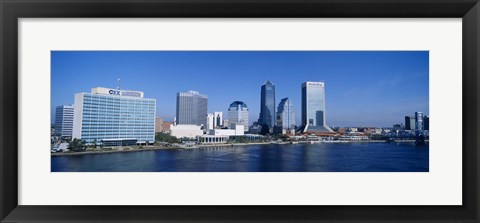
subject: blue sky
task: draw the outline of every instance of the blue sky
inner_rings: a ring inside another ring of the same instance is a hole
[[[324,81],[326,93],[326,121],[329,126],[371,126],[390,127],[394,124],[403,122],[405,115],[413,115],[415,111],[421,111],[429,115],[429,51],[52,51],[51,56],[51,95],[52,108],[51,117],[53,123],[55,106],[74,103],[74,94],[78,92],[89,92],[92,87],[102,87],[117,88],[117,78],[121,78],[121,89],[138,90],[145,92],[145,97],[157,99],[157,116],[172,121],[175,114],[176,93],[180,91],[195,90],[208,96],[208,112],[221,111],[226,115],[229,104],[237,100],[243,101],[248,105],[250,122],[256,121],[259,115],[260,95],[260,87],[268,79],[276,85],[276,104],[283,98],[288,97],[293,100],[297,124],[300,124],[301,104],[301,83],[307,81]]]

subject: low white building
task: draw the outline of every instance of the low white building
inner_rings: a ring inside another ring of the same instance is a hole
[[[207,135],[203,135],[199,137],[199,142],[203,144],[212,144],[227,143],[229,139],[230,136],[243,136],[244,134],[244,126],[233,123],[233,124],[230,125],[230,129],[210,129]]]
[[[171,126],[170,133],[171,136],[174,136],[178,138],[185,138],[183,137],[191,138],[195,138],[198,136],[199,136],[203,135],[203,131],[201,128],[201,126],[195,125],[173,125],[175,126]]]
[[[213,129],[208,132],[208,135],[223,136],[235,136],[244,135],[244,126],[242,125],[238,125],[234,123],[230,125],[230,129]]]

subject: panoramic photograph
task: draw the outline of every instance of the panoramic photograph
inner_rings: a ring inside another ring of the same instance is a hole
[[[51,131],[50,146],[51,172],[429,172],[429,51],[51,51]]]

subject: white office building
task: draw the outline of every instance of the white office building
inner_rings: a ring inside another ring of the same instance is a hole
[[[153,144],[155,139],[155,127],[156,99],[144,98],[144,93],[139,91],[121,90],[98,87],[92,88],[90,93],[83,92],[75,94],[75,107],[73,129],[73,138],[82,139],[88,144],[94,143],[107,145]]]
[[[210,113],[208,113],[207,116],[207,125],[205,129],[207,130],[207,131],[215,128],[214,123],[214,114]]]
[[[198,136],[199,136],[203,135],[203,131],[199,125],[173,125],[175,126],[171,126],[170,133],[171,136],[175,136],[177,138],[195,138]]]
[[[74,118],[74,106],[72,105],[61,105],[63,106],[58,106],[56,107],[55,120],[54,129],[55,127],[55,134],[56,136],[65,137],[72,137],[73,126]]]
[[[196,91],[189,91],[185,92],[177,92],[176,115],[176,123],[184,125],[197,125],[204,126],[206,130],[207,122],[207,109],[208,99],[207,95],[201,94]]]

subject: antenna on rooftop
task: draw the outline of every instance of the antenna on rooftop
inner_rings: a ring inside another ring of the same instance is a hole
[[[120,78],[118,78],[117,81],[118,85],[117,86],[117,90],[120,90]]]

